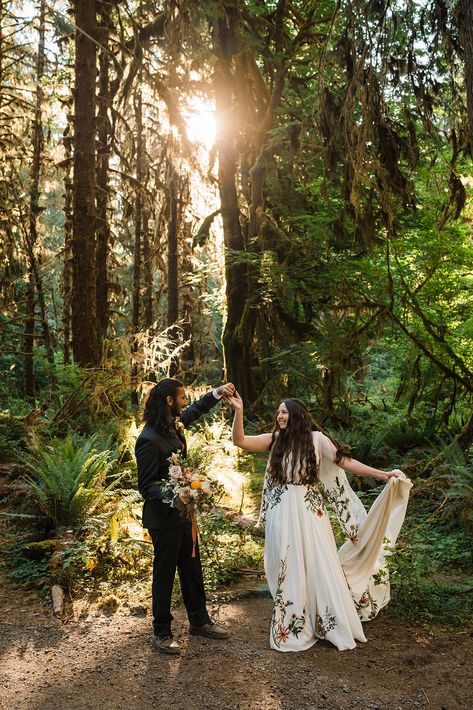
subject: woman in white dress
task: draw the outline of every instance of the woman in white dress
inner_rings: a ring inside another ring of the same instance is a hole
[[[385,472],[361,463],[340,451],[332,440],[320,431],[313,431],[313,424],[307,408],[299,399],[287,399],[280,403],[273,432],[254,436],[245,436],[243,424],[243,402],[237,393],[229,400],[235,411],[232,434],[234,444],[250,452],[270,452],[265,478],[259,522],[266,521],[264,562],[269,588],[274,600],[270,634],[270,647],[280,651],[300,651],[309,648],[319,639],[326,639],[340,650],[353,649],[358,641],[366,641],[361,622],[373,618],[389,600],[389,578],[385,559],[395,542],[404,518],[411,483],[399,469]],[[367,513],[359,498],[349,486],[345,471],[378,479],[387,484]],[[338,553],[325,502],[330,504],[347,538]]]

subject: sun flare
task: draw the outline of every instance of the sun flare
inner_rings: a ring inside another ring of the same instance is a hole
[[[184,112],[184,119],[188,138],[191,142],[200,144],[209,151],[214,144],[216,135],[215,108],[212,102],[206,101],[199,98],[194,98],[188,104],[187,108]]]

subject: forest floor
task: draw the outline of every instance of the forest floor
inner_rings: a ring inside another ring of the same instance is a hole
[[[66,622],[55,619],[48,605],[39,599],[37,593],[15,585],[8,579],[5,567],[0,567],[0,710],[139,710],[149,708],[171,708],[175,710],[325,710],[351,709],[390,710],[420,708],[453,710],[473,707],[473,675],[469,670],[473,654],[473,629],[429,632],[421,627],[409,627],[385,614],[364,626],[368,641],[352,651],[339,652],[327,642],[319,642],[310,650],[296,654],[275,652],[269,649],[269,632],[272,604],[264,590],[264,581],[244,582],[209,596],[209,608],[214,619],[227,625],[232,634],[230,640],[218,641],[189,636],[183,606],[175,610],[174,632],[182,647],[180,657],[170,657],[157,653],[152,644],[150,608],[150,586],[146,585],[115,606],[106,607],[77,600],[73,606],[73,616]]]
[[[249,590],[232,589],[211,597],[212,618],[227,624],[232,637],[224,642],[189,636],[182,607],[176,608],[174,625],[176,636],[183,646],[180,657],[170,657],[155,652],[150,631],[149,599],[143,599],[143,606],[121,605],[113,614],[92,608],[81,618],[64,623],[54,619],[49,609],[31,592],[20,589],[2,578],[0,585],[0,709],[5,710],[133,710],[170,707],[174,710],[313,710],[356,709],[387,710],[418,708],[446,709],[471,708],[473,697],[473,676],[469,670],[473,651],[473,630],[432,635],[421,628],[408,628],[402,623],[382,616],[365,627],[368,641],[352,651],[339,652],[328,643],[319,642],[310,650],[299,653],[279,653],[269,649],[269,626],[272,608],[271,600]]]

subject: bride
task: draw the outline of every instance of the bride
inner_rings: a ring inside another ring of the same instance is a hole
[[[235,411],[232,433],[233,444],[250,452],[270,452],[264,483],[259,522],[266,521],[264,562],[268,583],[274,602],[270,633],[271,648],[281,651],[300,651],[309,648],[319,639],[326,639],[340,650],[353,649],[358,641],[366,642],[361,622],[373,618],[389,600],[389,578],[385,559],[396,540],[405,515],[411,483],[399,469],[386,472],[365,465],[339,450],[331,439],[320,431],[313,431],[313,424],[307,408],[299,399],[287,399],[280,403],[273,432],[254,436],[245,435],[243,424],[243,402],[238,393],[228,399]],[[378,479],[387,484],[367,513],[359,498],[349,486],[345,471]],[[330,504],[347,537],[338,553],[325,502]]]

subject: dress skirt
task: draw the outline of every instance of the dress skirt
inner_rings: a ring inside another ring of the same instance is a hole
[[[324,435],[314,431],[314,443],[319,461],[319,483],[312,485],[291,484],[270,486],[266,480],[262,504],[262,516],[266,521],[264,564],[269,587],[274,603],[270,632],[270,646],[278,651],[301,651],[309,648],[319,639],[325,639],[341,650],[354,649],[357,641],[366,642],[362,622],[374,617],[389,600],[389,577],[385,560],[392,549],[404,519],[411,483],[405,476],[390,479],[367,513],[358,497],[350,487],[344,472],[331,461],[330,450],[324,447]],[[346,541],[338,551],[325,503],[330,504],[346,535]]]

